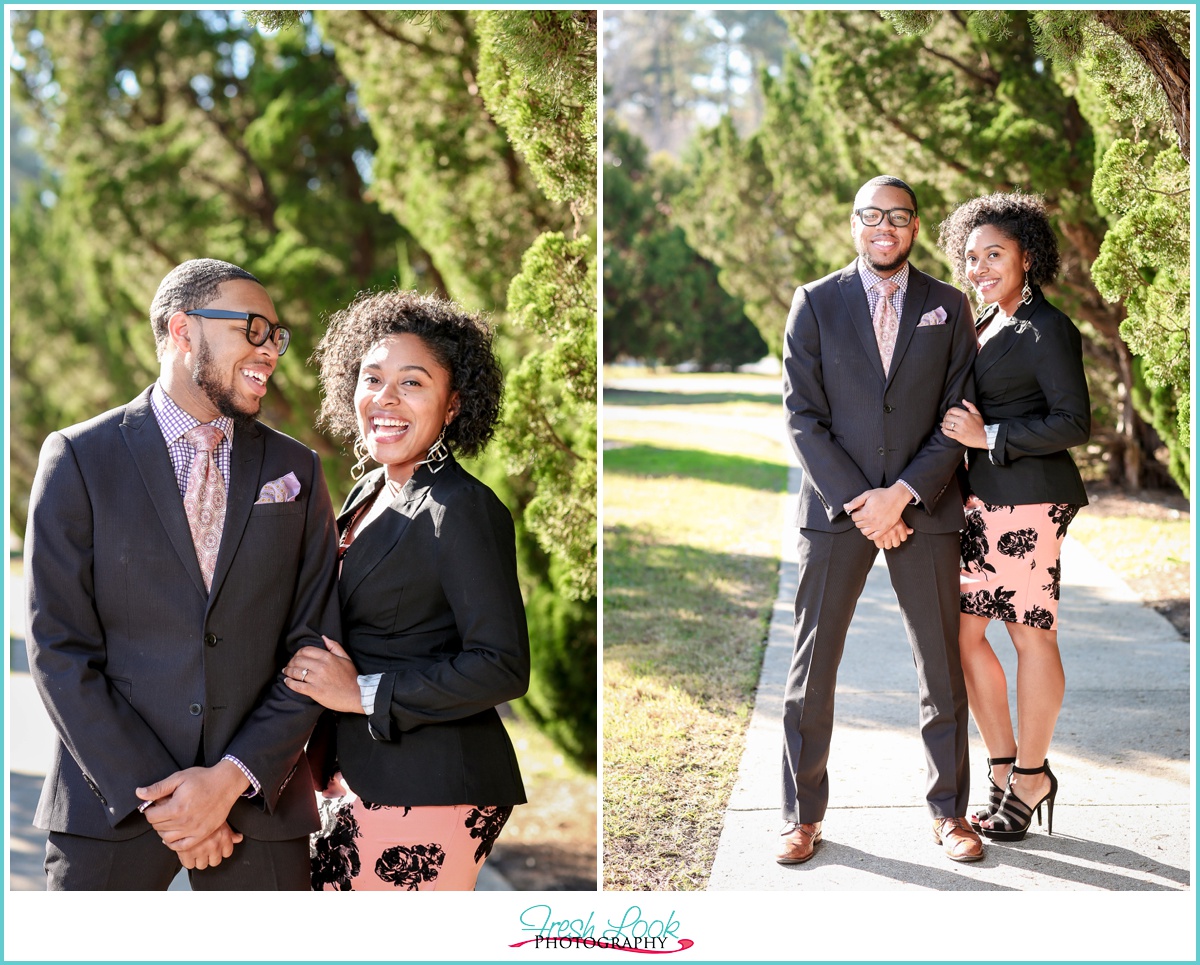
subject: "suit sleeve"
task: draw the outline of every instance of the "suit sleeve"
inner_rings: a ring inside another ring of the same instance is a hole
[[[324,647],[322,634],[341,640],[341,632],[336,585],[337,537],[332,505],[318,456],[311,452],[313,463],[311,490],[306,516],[302,556],[298,568],[288,629],[281,640],[277,675],[225,751],[243,762],[261,783],[261,794],[251,800],[271,814],[282,791],[302,761],[301,752],[323,708],[310,698],[296,693],[285,685],[282,670],[292,655],[305,646]]]
[[[70,441],[56,431],[44,443],[31,493],[25,547],[28,604],[27,643],[32,677],[62,743],[79,766],[113,826],[134,812],[141,803],[133,789],[156,781],[178,769],[177,763],[147,724],[105,674],[106,646],[95,597],[93,514],[85,481]]]
[[[466,718],[524,694],[528,688],[530,669],[529,637],[517,574],[513,523],[507,509],[487,490],[474,487],[460,491],[445,507],[438,534],[435,565],[462,644],[462,649],[425,668],[383,673],[370,722],[377,737],[396,740],[402,732],[424,725]]]
[[[1037,346],[1039,363],[1034,370],[1038,384],[1046,400],[1048,412],[1044,417],[1000,420],[996,440],[991,452],[992,463],[1002,466],[1024,456],[1044,456],[1086,443],[1090,436],[1090,401],[1082,359],[1082,338],[1077,328],[1064,317],[1045,327]],[[1020,337],[1030,337],[1027,332]]]
[[[821,338],[816,316],[806,290],[802,287],[796,290],[786,324],[783,369],[784,386],[783,397],[789,439],[804,473],[815,489],[831,521],[843,511],[843,505],[872,487],[856,463],[830,433],[831,413],[823,382]]]
[[[963,459],[965,450],[963,446],[944,435],[940,427],[941,418],[950,407],[962,404],[964,399],[975,403],[975,390],[973,368],[977,352],[977,340],[974,332],[973,315],[965,295],[957,291],[959,306],[948,323],[953,325],[949,365],[944,375],[943,392],[937,420],[925,442],[898,477],[908,483],[919,495],[921,508],[930,515]]]

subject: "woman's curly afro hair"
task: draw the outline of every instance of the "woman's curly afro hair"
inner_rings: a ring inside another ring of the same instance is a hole
[[[1040,286],[1052,281],[1059,273],[1060,259],[1057,241],[1045,210],[1044,200],[1036,195],[1017,193],[998,193],[975,198],[959,205],[939,227],[938,244],[951,260],[956,282],[965,290],[969,287],[965,266],[965,247],[971,232],[982,226],[991,225],[1016,242],[1031,262],[1027,274],[1030,283]]]
[[[459,393],[460,411],[446,430],[445,443],[457,453],[469,457],[481,452],[492,438],[499,415],[503,388],[503,372],[492,350],[493,330],[481,315],[469,313],[449,300],[404,290],[360,293],[348,307],[333,314],[312,358],[319,366],[323,399],[318,423],[352,441],[359,435],[354,398],[362,359],[373,346],[392,335],[416,334],[450,376],[451,390]]]

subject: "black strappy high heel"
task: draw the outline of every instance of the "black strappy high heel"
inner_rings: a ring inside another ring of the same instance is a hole
[[[1006,757],[1004,758],[988,758],[988,779],[989,783],[988,806],[980,809],[970,816],[969,821],[972,828],[977,832],[982,831],[980,821],[991,818],[999,809],[1005,793],[1005,789],[998,786],[994,781],[992,769],[994,765],[1015,765],[1015,757]]]
[[[991,818],[993,827],[980,827],[980,833],[992,840],[1005,841],[1021,841],[1029,829],[1035,809],[1041,826],[1041,806],[1044,801],[1047,806],[1047,833],[1052,834],[1053,809],[1058,787],[1057,779],[1051,772],[1047,758],[1041,767],[1032,769],[1013,766],[1011,775],[1032,775],[1044,773],[1050,778],[1050,790],[1031,808],[1017,796],[1011,783],[1005,793],[999,809]]]

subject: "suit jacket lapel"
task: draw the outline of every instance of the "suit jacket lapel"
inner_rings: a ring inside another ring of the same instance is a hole
[[[842,272],[839,281],[839,287],[848,315],[868,357],[872,360],[876,373],[882,382],[885,378],[877,341],[866,295],[858,270],[856,260]]]
[[[930,287],[927,276],[910,265],[908,280],[896,342],[891,361],[888,376],[889,382],[898,370],[925,307],[925,301]]]
[[[126,407],[126,413],[120,427],[121,433],[158,515],[164,530],[199,592],[207,596],[177,481],[161,430],[151,408],[149,388]]]
[[[214,572],[210,600],[215,597],[234,559],[247,525],[252,507],[257,497],[259,479],[265,451],[265,438],[257,426],[237,426],[234,432],[230,466],[230,481],[222,537]]]
[[[1030,327],[1021,332],[1021,322],[1028,320],[1039,306],[1043,298],[1041,291],[1036,289],[1031,303],[1019,305],[1012,317],[1016,324],[1006,323],[1003,329],[990,338],[980,348],[975,367],[977,376],[987,371],[1014,348],[1022,337],[1037,338],[1035,330]]]
[[[343,606],[369,573],[386,557],[401,539],[418,509],[428,495],[432,484],[432,477],[418,469],[419,479],[415,475],[391,502],[389,508],[362,530],[352,543],[353,551],[345,556],[339,580],[339,598]],[[351,524],[354,512],[374,495],[383,485],[383,473],[380,469],[377,476],[368,482],[355,500],[347,506],[338,520],[339,530]]]

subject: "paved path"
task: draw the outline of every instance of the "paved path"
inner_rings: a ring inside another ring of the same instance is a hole
[[[831,803],[816,856],[804,865],[784,867],[771,860],[782,824],[778,806],[783,687],[792,649],[792,603],[797,583],[795,531],[785,523],[778,596],[745,749],[708,886],[710,890],[1182,890],[1191,887],[1190,684],[1189,648],[1166,619],[1140,601],[1110,570],[1070,537],[1064,543],[1060,643],[1068,689],[1049,758],[1060,783],[1053,837],[1035,828],[1021,844],[988,844],[984,861],[969,865],[951,863],[933,842],[923,796],[924,760],[918,733],[915,670],[882,553],[869,577],[847,639],[837,687],[837,713],[830,765]],[[971,724],[972,808],[983,801],[985,748]],[[1016,679],[1014,651],[1001,625],[994,623],[988,636],[1006,668],[1011,688]],[[788,489],[797,492],[801,470],[791,469]]]

